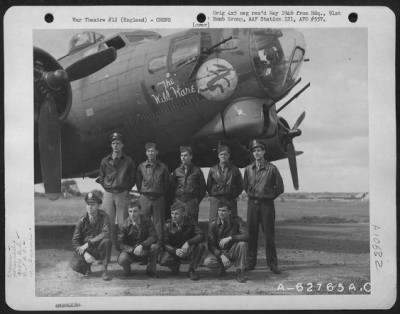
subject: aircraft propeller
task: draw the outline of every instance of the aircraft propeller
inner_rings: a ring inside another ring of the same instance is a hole
[[[60,101],[64,102],[68,102],[67,97],[70,86],[70,82],[86,77],[101,69],[112,62],[116,59],[116,50],[112,47],[106,49],[87,56],[77,61],[69,66],[65,69],[49,54],[40,48],[34,47],[34,73],[35,95],[35,104],[38,108],[35,111],[35,117],[38,123],[38,136],[41,170],[46,196],[50,199],[54,200],[60,197],[61,191],[62,164],[61,155],[61,138]]]
[[[293,138],[301,135],[301,130],[299,129],[298,128],[303,121],[305,117],[305,112],[303,112],[297,119],[295,123],[292,128],[288,130],[288,141],[286,145],[287,157],[288,157],[289,165],[290,170],[294,187],[297,191],[299,187],[298,176],[297,166],[296,153],[293,142]]]

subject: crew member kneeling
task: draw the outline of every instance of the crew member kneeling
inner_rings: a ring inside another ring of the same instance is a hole
[[[165,224],[164,233],[164,251],[161,257],[160,265],[169,267],[176,276],[179,272],[180,265],[182,259],[189,259],[190,261],[188,276],[189,276],[191,280],[200,280],[199,276],[195,271],[199,264],[204,250],[204,246],[202,243],[204,239],[204,233],[198,226],[190,216],[184,216],[185,209],[183,204],[179,202],[172,205],[171,212],[171,219]]]
[[[85,196],[86,207],[87,213],[81,217],[75,228],[72,240],[72,244],[75,251],[74,255],[71,261],[71,266],[74,271],[87,275],[91,274],[91,264],[99,260],[101,260],[103,267],[103,272],[102,276],[103,280],[111,280],[107,270],[110,259],[112,244],[110,237],[110,224],[108,215],[103,211],[98,209],[102,202],[101,198],[93,191]]]
[[[156,272],[156,265],[158,253],[157,235],[153,224],[151,220],[142,215],[140,203],[138,200],[133,200],[129,202],[128,217],[123,223],[118,236],[118,241],[121,251],[121,252],[118,258],[118,264],[124,268],[124,275],[129,276],[131,273],[131,264],[135,262],[146,264],[147,262],[146,274],[151,277],[157,277]]]
[[[236,271],[236,280],[241,283],[247,281],[244,271],[247,265],[248,235],[246,226],[242,219],[238,216],[234,216],[228,202],[223,201],[219,201],[218,206],[218,218],[211,222],[208,239],[208,248],[210,253],[204,261],[204,265],[211,269],[217,270],[220,275],[224,275],[226,269],[230,267],[234,263],[237,268]]]

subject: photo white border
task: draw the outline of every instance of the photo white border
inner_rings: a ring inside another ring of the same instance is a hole
[[[378,272],[374,266],[377,258],[370,247],[372,292],[368,295],[234,296],[184,296],[184,302],[177,304],[174,296],[166,297],[95,297],[95,303],[91,297],[35,297],[35,277],[26,279],[12,279],[7,277],[7,257],[6,262],[6,301],[11,308],[22,310],[56,310],[55,303],[81,303],[77,310],[114,310],[119,309],[164,310],[168,309],[195,310],[311,309],[379,309],[389,308],[394,304],[397,295],[396,268],[396,154],[395,81],[395,14],[387,7],[316,7],[294,6],[290,9],[329,11],[340,10],[341,16],[329,18],[326,23],[310,23],[292,24],[272,22],[259,24],[255,23],[210,22],[209,28],[297,27],[301,28],[368,27],[368,88],[370,168],[370,242],[374,238],[373,226],[379,226],[377,232],[383,252],[383,270]],[[212,10],[274,9],[281,10],[288,7],[271,6],[259,7],[214,6],[210,7],[157,6],[157,11],[163,14],[154,14],[154,7],[138,6],[89,6],[70,7],[48,6],[24,7],[11,7],[4,16],[5,122],[5,189],[6,223],[5,248],[17,232],[24,233],[30,228],[34,231],[33,154],[33,103],[32,64],[33,30],[38,29],[130,28],[191,28],[199,12],[212,17]],[[72,23],[72,16],[82,17],[133,16],[160,16],[172,18],[172,23],[158,23],[154,22],[140,23]],[[347,17],[350,12],[358,12],[358,21],[354,24],[349,22]],[[50,25],[43,18],[46,13],[52,13],[56,19]],[[62,308],[70,311],[75,308]]]

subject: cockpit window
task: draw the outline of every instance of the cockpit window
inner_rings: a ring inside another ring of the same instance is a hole
[[[151,60],[150,60],[148,68],[150,73],[155,73],[155,72],[165,68],[167,63],[167,57],[165,56],[159,56],[161,57],[156,57]]]
[[[296,47],[296,48],[293,55],[292,61],[290,65],[288,76],[291,80],[295,80],[297,78],[304,56],[305,50],[299,47]]]
[[[215,51],[221,51],[219,52],[226,51],[235,51],[239,50],[240,44],[240,39],[238,38],[234,38],[233,36],[233,38],[227,41],[215,49]]]
[[[77,47],[84,45],[89,44],[91,43],[91,39],[89,33],[80,33],[82,34],[77,34],[73,39],[73,44],[76,48]]]
[[[98,33],[94,33],[95,41],[96,42],[98,42],[104,40],[105,36],[104,38],[104,35]]]
[[[76,34],[71,38],[70,43],[70,52],[73,52],[82,49],[98,42],[104,40],[104,36],[101,34],[94,32],[84,32]]]
[[[125,42],[124,41],[120,36],[116,36],[106,41],[107,46],[109,47],[113,47],[118,50],[125,46]]]
[[[252,35],[251,45],[251,49],[253,57],[255,70],[258,78],[264,88],[273,97],[277,97],[289,86],[294,83],[298,75],[300,67],[304,58],[305,46],[303,37],[301,33],[293,30],[279,30],[263,29],[261,30],[255,30]]]
[[[199,55],[200,51],[199,42],[198,37],[192,37],[177,40],[174,44],[171,60],[172,66],[175,70],[182,66],[188,63],[195,61]]]
[[[147,31],[136,31],[132,32],[125,32],[123,33],[127,40],[131,43],[135,43],[158,40],[159,39],[161,38],[161,35],[155,32]]]

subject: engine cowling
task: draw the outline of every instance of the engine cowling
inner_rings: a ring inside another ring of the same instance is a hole
[[[252,98],[248,98],[241,98],[237,99],[227,106],[225,110],[215,117],[195,134],[194,139],[198,139],[208,137],[234,137],[239,139],[244,138],[250,138],[257,137],[263,134],[265,129],[264,108],[265,99]]]
[[[64,120],[68,115],[71,108],[72,98],[71,87],[67,78],[59,77],[64,72],[56,70],[62,70],[61,65],[47,52],[35,46],[34,51],[34,82],[35,80],[34,88],[35,118],[36,122],[39,114],[40,106],[49,90],[53,95],[57,108],[57,112],[60,120]],[[56,82],[58,86],[56,88],[52,88],[53,82]],[[64,83],[58,83],[59,81]]]

